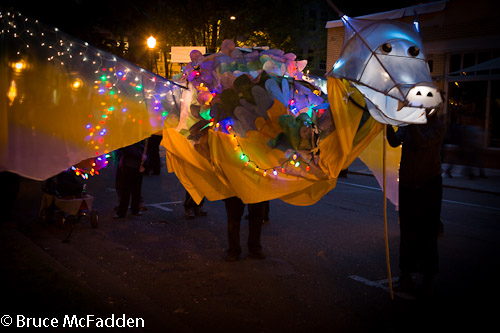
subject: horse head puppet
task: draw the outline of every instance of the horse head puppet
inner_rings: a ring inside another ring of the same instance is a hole
[[[412,25],[392,20],[378,20],[354,19],[343,15],[342,19],[345,29],[345,35],[343,48],[339,58],[328,75],[349,80],[361,93],[365,97],[370,114],[379,122],[394,125],[426,123],[426,114],[435,112],[442,101],[439,91],[432,81],[423,50],[421,37],[416,24]]]

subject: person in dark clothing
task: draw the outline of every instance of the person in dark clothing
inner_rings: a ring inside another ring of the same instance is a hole
[[[241,219],[244,212],[245,204],[237,197],[231,197],[224,200],[228,222],[228,252],[225,259],[227,261],[234,261],[238,260],[242,250],[240,243],[240,229]],[[264,219],[266,213],[267,201],[261,202],[248,205],[249,216],[248,214],[249,231],[247,244],[248,246],[248,257],[255,259],[265,259],[266,257],[262,250],[261,241],[260,243],[261,236],[262,222]]]
[[[5,197],[0,202],[0,223],[9,222],[12,218],[12,214],[15,203],[19,192],[20,186],[20,182],[21,178],[18,174],[6,171],[2,171],[0,174],[0,183],[2,186],[2,190],[6,193]]]
[[[196,203],[191,196],[188,191],[186,191],[186,195],[184,203],[185,217],[185,218],[190,219],[194,218],[197,216],[206,216],[207,212],[203,209],[204,199],[203,197],[202,201],[198,204]]]
[[[400,231],[400,287],[406,291],[414,291],[412,273],[423,273],[423,286],[425,292],[432,292],[433,278],[438,272],[438,235],[440,224],[442,193],[441,145],[446,131],[443,124],[434,113],[428,116],[427,124],[400,127],[396,133],[391,125],[387,126],[387,138],[390,145],[396,147],[402,144],[402,152],[399,173],[399,209]]]
[[[118,153],[120,157],[116,173],[115,187],[119,198],[119,205],[116,212],[115,218],[122,218],[126,215],[129,205],[129,203],[133,215],[141,215],[140,208],[142,179],[144,169],[143,164],[146,159],[145,147],[143,141],[131,145],[120,149]]]

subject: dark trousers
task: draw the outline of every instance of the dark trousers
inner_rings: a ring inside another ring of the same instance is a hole
[[[132,214],[137,214],[140,209],[142,178],[143,176],[139,169],[133,168],[122,167],[117,169],[115,185],[119,199],[119,204],[117,212],[117,215],[122,216],[126,215],[130,203]]]
[[[262,201],[264,212],[263,219],[269,221],[269,201],[264,201],[263,203]]]
[[[233,197],[224,199],[228,222],[228,241],[229,245],[228,252],[240,255],[242,251],[240,243],[240,229],[241,219],[244,212],[245,205],[238,197]],[[250,253],[260,253],[262,249],[260,241],[261,236],[262,222],[266,213],[266,202],[259,202],[261,203],[248,204],[248,214],[249,231],[247,245]]]
[[[196,208],[194,207],[199,207],[203,206],[205,198],[204,197],[200,203],[201,204],[196,204],[196,203],[191,196],[187,190],[186,193],[185,200],[183,205],[185,210],[192,209]]]
[[[416,188],[399,185],[399,205],[400,227],[400,267],[402,274],[407,274],[418,272],[431,276],[438,273],[438,235],[440,222],[442,195],[442,179],[440,175],[429,179],[423,186]]]

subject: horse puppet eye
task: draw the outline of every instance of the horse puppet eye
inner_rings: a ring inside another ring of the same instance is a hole
[[[420,53],[420,49],[416,46],[411,46],[408,50],[408,54],[413,57],[417,57],[419,54]]]
[[[382,44],[380,48],[381,48],[382,52],[385,54],[389,54],[392,50],[392,45],[389,43],[386,43]]]

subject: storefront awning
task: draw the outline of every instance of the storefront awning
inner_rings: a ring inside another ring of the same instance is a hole
[[[452,75],[456,75],[465,72],[485,71],[497,69],[500,69],[500,57],[494,59],[477,64],[473,66],[468,67],[448,74]]]

